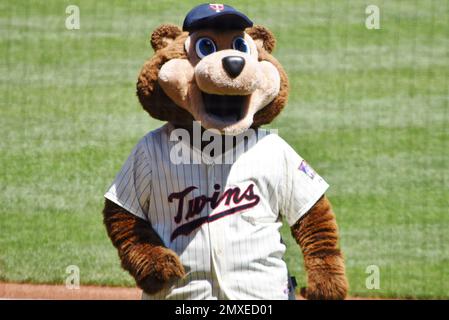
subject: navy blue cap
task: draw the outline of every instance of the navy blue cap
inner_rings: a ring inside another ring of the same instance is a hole
[[[252,27],[253,23],[247,16],[230,6],[222,4],[201,4],[192,9],[187,15],[183,24],[183,31],[192,32],[201,29],[206,29],[206,28],[222,30],[243,30],[248,27]]]

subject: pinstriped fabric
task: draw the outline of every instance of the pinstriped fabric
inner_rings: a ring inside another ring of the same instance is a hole
[[[170,161],[170,152],[177,143],[184,143],[187,150],[192,154],[199,153],[187,141],[170,141],[171,125],[167,124],[146,135],[133,150],[105,196],[134,214],[151,222],[166,246],[177,252],[186,270],[186,277],[169,284],[165,289],[154,295],[143,294],[144,299],[288,299],[286,263],[282,260],[286,249],[281,240],[279,230],[283,217],[291,226],[321,197],[328,187],[327,183],[308,166],[304,161],[286,142],[276,135],[263,130],[248,135],[248,139],[237,143],[234,149],[228,150],[223,157],[234,156],[231,164],[191,164],[187,163],[175,164]],[[213,192],[217,192],[224,199],[212,205]],[[202,209],[194,210],[202,201],[206,201]],[[181,191],[187,192],[181,197]]]
[[[133,150],[120,171],[117,175],[113,183],[110,187],[105,195],[105,197],[119,205],[143,219],[148,220],[147,215],[151,191],[151,183],[152,179],[151,164],[148,153],[144,149],[142,140]]]

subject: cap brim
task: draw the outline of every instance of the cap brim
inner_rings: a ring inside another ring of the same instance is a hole
[[[237,12],[220,12],[211,16],[200,19],[191,24],[187,26],[183,26],[183,30],[190,32],[196,31],[202,29],[230,30],[243,30],[249,27],[253,27],[253,22],[245,15],[241,13]]]

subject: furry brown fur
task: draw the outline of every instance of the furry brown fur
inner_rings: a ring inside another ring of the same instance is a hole
[[[308,279],[308,287],[302,289],[301,294],[308,299],[344,299],[347,293],[348,285],[345,273],[345,268],[343,258],[338,246],[338,231],[335,216],[327,197],[323,196],[309,211],[306,215],[295,224],[291,229],[292,234],[301,248],[303,253]]]
[[[161,240],[149,223],[139,218],[112,202],[106,199],[103,212],[105,225],[109,236],[113,244],[117,249],[121,261],[122,267],[130,273],[134,278],[138,286],[147,293],[155,293],[159,291],[172,279],[183,277],[185,273],[184,269],[176,253],[164,246]]]
[[[276,43],[276,41],[274,35],[267,29],[262,26],[257,25],[250,28],[247,28],[245,31],[255,40],[257,45],[265,50],[269,53],[272,53],[275,47]]]
[[[289,82],[286,73],[280,63],[268,52],[263,48],[259,48],[259,61],[268,61],[272,63],[280,72],[279,72],[281,80],[280,86],[280,90],[278,94],[273,101],[264,108],[260,110],[255,114],[253,123],[252,127],[256,128],[266,124],[272,123],[270,122],[277,117],[286,105],[288,100],[289,86]],[[274,49],[274,43],[273,46]]]
[[[169,121],[175,124],[184,125],[190,125],[193,120],[193,116],[186,110],[178,106],[167,96],[158,83],[158,75],[161,67],[168,61],[174,59],[187,59],[186,53],[184,49],[184,43],[187,37],[187,33],[182,33],[178,26],[170,25],[163,25],[153,33],[151,42],[157,53],[145,63],[138,78],[137,87],[137,95],[142,106],[152,117],[164,121]],[[171,42],[163,39],[164,38],[168,39],[170,36],[173,37]],[[165,43],[171,45],[164,47],[160,46]],[[172,30],[178,30],[181,34]],[[164,35],[164,31],[170,33]]]
[[[168,46],[171,42],[182,34],[182,31],[178,26],[169,24],[165,24],[156,29],[152,34],[151,38],[151,42],[152,48],[156,51]]]

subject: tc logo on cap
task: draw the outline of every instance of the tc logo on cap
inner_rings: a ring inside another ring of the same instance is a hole
[[[224,10],[224,5],[222,4],[209,4],[209,8],[212,10],[213,10],[218,13],[219,12]]]

